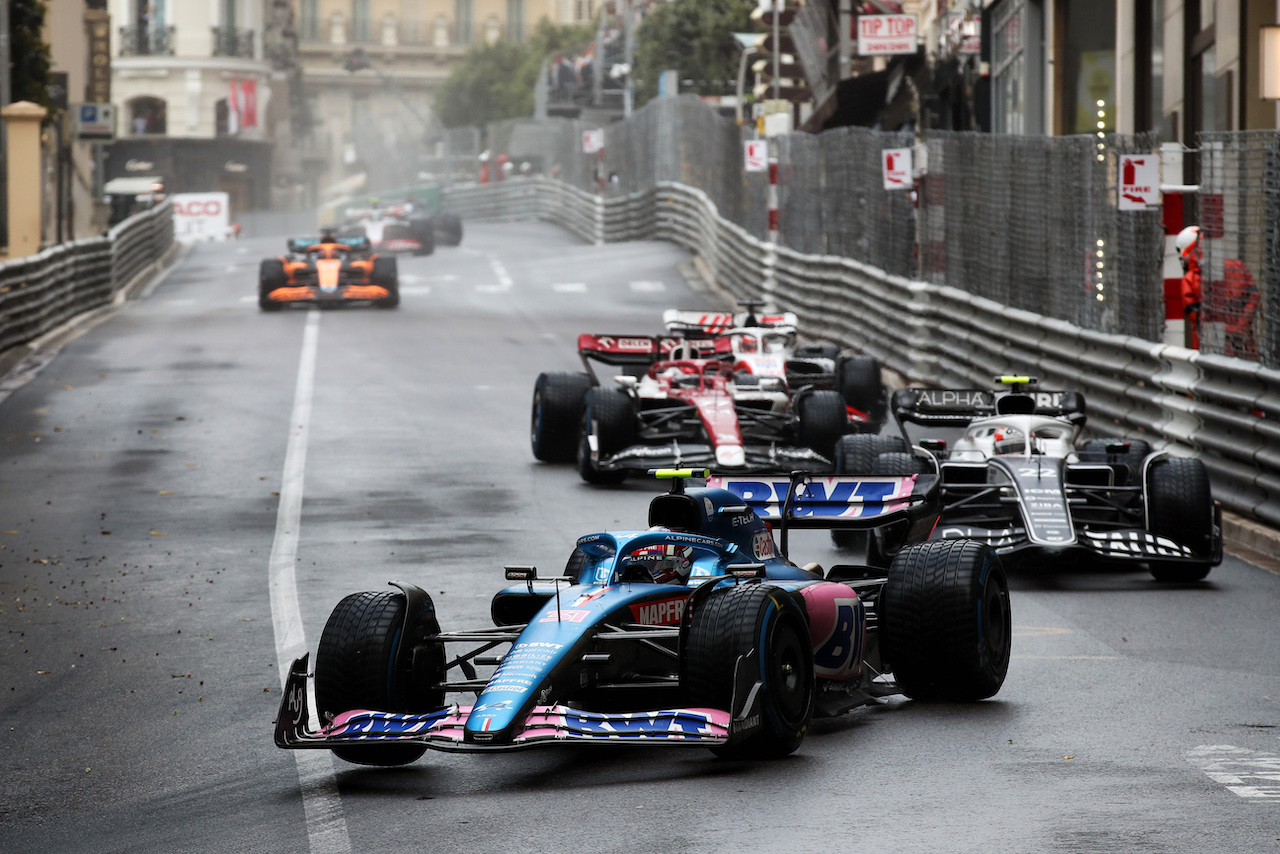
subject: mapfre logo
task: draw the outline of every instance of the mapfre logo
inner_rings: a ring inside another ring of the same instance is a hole
[[[681,597],[629,606],[636,623],[647,625],[675,625],[681,622],[687,600],[685,597]]]

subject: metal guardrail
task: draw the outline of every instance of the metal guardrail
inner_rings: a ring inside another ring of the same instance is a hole
[[[454,187],[445,193],[445,206],[465,218],[504,221],[539,219],[559,224],[592,243],[657,238],[674,242],[702,255],[718,283],[739,298],[765,298],[797,314],[808,333],[875,356],[910,382],[925,385],[990,385],[993,376],[1012,370],[1037,375],[1045,385],[1083,391],[1088,402],[1090,430],[1101,436],[1143,438],[1176,454],[1201,456],[1210,472],[1216,496],[1230,509],[1280,526],[1280,372],[1252,362],[1150,342],[1135,336],[1100,333],[950,287],[898,277],[846,257],[806,254],[768,245],[721,217],[705,192],[679,183],[660,183],[650,190],[603,199],[548,178]]]
[[[157,264],[173,244],[172,203],[166,202],[152,210],[133,216],[111,229],[107,236],[80,240],[52,247],[32,256],[0,263],[0,352],[32,341],[78,314],[110,303],[116,295]]]

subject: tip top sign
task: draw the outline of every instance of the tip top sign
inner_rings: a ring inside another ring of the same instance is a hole
[[[855,23],[858,53],[863,56],[884,55],[915,54],[918,48],[917,16],[912,14],[890,14],[886,15],[859,15]]]

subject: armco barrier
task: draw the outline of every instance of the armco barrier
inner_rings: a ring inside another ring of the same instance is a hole
[[[995,375],[1012,371],[1037,375],[1046,386],[1084,391],[1089,406],[1089,427],[1097,436],[1142,437],[1177,454],[1201,456],[1211,473],[1216,496],[1232,510],[1280,525],[1280,373],[1254,363],[1146,341],[1136,337],[1098,333],[944,286],[897,277],[847,258],[803,254],[765,244],[720,217],[704,192],[673,182],[627,196],[601,198],[542,177],[482,186],[457,187],[446,193],[445,205],[465,218],[495,220],[541,219],[561,225],[591,243],[656,238],[679,244],[702,255],[719,284],[739,298],[765,298],[798,315],[806,332],[873,355],[913,383],[936,386],[990,386]]]
[[[0,263],[0,352],[36,339],[78,314],[110,303],[118,292],[128,287],[140,276],[152,270],[174,243],[171,204],[167,202],[149,211],[133,216],[111,229],[107,236],[75,241],[52,247],[32,256]]]

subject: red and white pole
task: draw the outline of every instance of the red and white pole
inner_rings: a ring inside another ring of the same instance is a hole
[[[771,143],[770,147],[771,151],[768,160],[768,166],[769,184],[767,196],[768,226],[768,244],[777,245],[779,232],[778,201],[778,160]]]

